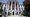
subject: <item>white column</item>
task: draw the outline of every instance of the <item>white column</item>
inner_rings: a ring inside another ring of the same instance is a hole
[[[9,9],[9,3],[8,5],[8,11]]]
[[[4,4],[2,9],[4,10],[5,4]]]
[[[18,9],[18,15],[19,13],[19,7]]]
[[[16,9],[16,1],[15,3],[15,11]]]
[[[17,3],[18,13],[19,15],[19,7]]]
[[[11,4],[11,11],[12,9],[12,2]]]
[[[4,10],[5,4],[3,4],[3,8],[2,8],[4,12]],[[1,16],[4,17],[4,15]]]
[[[14,7],[15,10],[14,11],[15,16],[16,14],[16,1],[14,5],[15,9]]]
[[[8,16],[9,6],[10,5],[6,5],[6,10]]]

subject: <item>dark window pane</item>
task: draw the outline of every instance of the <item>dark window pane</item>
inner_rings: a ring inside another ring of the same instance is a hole
[[[13,3],[12,10],[14,10],[14,1]]]
[[[16,8],[17,6],[17,1],[16,3]]]
[[[5,6],[4,9],[5,10],[6,10]]]
[[[9,10],[11,10],[11,0],[10,3]]]
[[[11,9],[14,10],[14,8]]]
[[[16,11],[17,9],[17,1],[16,3]]]
[[[20,12],[20,7],[19,10]]]
[[[7,14],[7,12],[4,13]]]
[[[14,10],[14,4],[12,7],[12,10]]]
[[[11,15],[10,11],[9,13],[8,11],[8,15]]]
[[[14,1],[13,4],[14,6]]]
[[[18,12],[15,14],[18,15]]]
[[[16,10],[18,10],[17,7]]]
[[[13,3],[13,8],[14,6],[14,1]]]
[[[21,13],[20,11],[19,14]]]
[[[10,2],[10,7],[11,5],[11,0]]]
[[[0,6],[2,4],[0,1]]]
[[[11,6],[14,7],[14,6],[15,5]]]

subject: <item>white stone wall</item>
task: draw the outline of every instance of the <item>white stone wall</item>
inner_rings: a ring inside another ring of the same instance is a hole
[[[16,10],[16,5],[15,5],[15,8],[14,8],[15,10],[12,10],[12,4],[11,4],[11,10],[9,10],[9,8],[10,6],[8,4],[5,4],[3,5],[3,11],[5,6],[6,7],[6,11],[5,12],[7,12],[8,15],[8,12],[12,13],[14,11],[14,13],[17,13],[18,12],[19,15],[19,12],[23,12],[24,8],[23,6],[21,7],[21,6],[17,8],[18,10]],[[19,11],[19,8],[20,8],[20,11]],[[23,7],[23,10],[22,10]],[[6,6],[5,5],[6,5]],[[18,5],[17,5],[18,6]]]
[[[15,16],[18,11],[18,15],[19,13],[20,11],[21,13],[22,13],[24,9],[23,4],[21,8],[21,4],[20,7],[19,6],[17,1],[17,11],[16,8],[16,1],[14,5],[15,6],[13,11],[12,9],[13,3],[13,2],[11,2],[11,10],[9,10],[10,5],[8,4],[4,4],[3,7],[3,11],[5,6],[6,10],[4,11],[7,12],[7,16],[9,11],[10,12],[12,16],[12,12],[14,11]],[[19,12],[19,7],[20,9],[20,10]],[[23,9],[23,10],[22,11],[22,9]],[[21,15],[21,14],[20,13],[20,15]]]

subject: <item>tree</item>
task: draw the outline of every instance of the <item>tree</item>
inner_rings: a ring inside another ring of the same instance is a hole
[[[22,15],[26,16],[30,16],[30,2],[26,4],[25,0],[23,3],[24,7],[25,5],[25,10],[23,12],[24,14]]]
[[[0,12],[1,14],[3,10],[2,9],[2,5],[1,7],[2,3],[0,1]]]
[[[23,3],[24,7],[25,5],[25,0]]]
[[[2,4],[0,1],[0,6]]]

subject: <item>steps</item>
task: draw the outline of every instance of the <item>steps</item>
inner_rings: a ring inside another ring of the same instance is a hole
[[[27,16],[23,16],[14,15],[10,16],[6,16],[9,17],[25,17]]]

